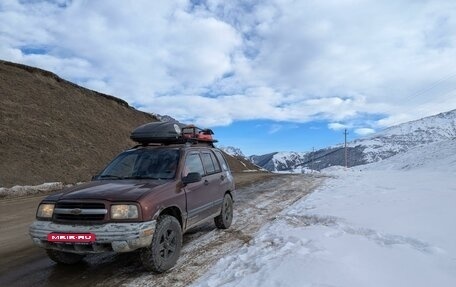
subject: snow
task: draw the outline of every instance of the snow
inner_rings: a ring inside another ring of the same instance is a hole
[[[274,167],[274,172],[286,171],[290,171],[291,173],[295,173],[296,166],[298,166],[306,161],[306,158],[307,152],[279,152],[275,154],[274,154],[272,158],[272,162]]]
[[[455,139],[449,140],[416,147],[405,153],[402,153],[392,157],[387,160],[382,161],[372,164],[366,166],[366,168],[378,170],[387,169],[409,170],[412,169],[426,169],[436,171],[449,171],[456,172],[456,141]]]
[[[63,189],[64,187],[68,187],[72,185],[65,185],[61,182],[51,182],[49,183],[44,183],[40,185],[32,186],[14,186],[10,188],[0,188],[0,198],[5,198],[25,196],[37,194],[42,193],[46,193]]]
[[[417,147],[378,163],[349,169],[334,167],[324,170],[330,177],[320,188],[309,196],[298,201],[276,216],[275,220],[263,227],[250,242],[237,251],[219,261],[193,285],[198,286],[415,286],[456,286],[456,181],[454,176],[456,171],[456,144],[454,139]]]

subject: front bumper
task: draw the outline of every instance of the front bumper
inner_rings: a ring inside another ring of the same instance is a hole
[[[60,224],[49,221],[41,221],[37,220],[30,225],[29,233],[35,245],[47,249],[53,249],[62,251],[82,254],[107,252],[111,251],[118,252],[127,252],[135,250],[139,248],[150,246],[155,228],[156,224],[156,220],[137,223],[110,223],[99,225]],[[94,233],[96,237],[96,242],[89,244],[65,243],[56,243],[47,241],[47,235],[50,233]]]

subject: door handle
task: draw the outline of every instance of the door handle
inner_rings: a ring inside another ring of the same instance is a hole
[[[204,185],[209,185],[209,181],[207,180],[205,180],[204,183]]]
[[[220,178],[222,181],[226,178],[225,177],[224,175],[221,175]]]

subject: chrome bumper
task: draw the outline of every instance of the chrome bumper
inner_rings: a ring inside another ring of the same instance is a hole
[[[53,249],[62,251],[82,254],[107,252],[111,251],[118,252],[128,252],[140,248],[149,246],[151,243],[156,224],[155,220],[146,222],[134,223],[110,223],[99,225],[60,224],[47,221],[37,221],[30,226],[29,233],[35,245],[47,249]],[[93,233],[96,237],[96,241],[90,244],[56,243],[47,241],[47,235],[50,233]]]

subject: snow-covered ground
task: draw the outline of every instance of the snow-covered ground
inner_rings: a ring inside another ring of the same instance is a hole
[[[352,169],[336,168],[327,171],[333,178],[329,179],[316,192],[292,205],[277,216],[273,222],[263,227],[250,242],[234,253],[223,258],[196,282],[195,286],[388,286],[456,286],[456,144],[454,140],[413,149],[408,152],[362,168],[358,167]]]
[[[64,189],[62,188],[67,187],[61,182],[51,182],[49,183],[44,183],[40,185],[32,186],[14,186],[10,188],[0,187],[0,198],[4,198],[17,197],[37,194],[41,193],[54,191]]]

